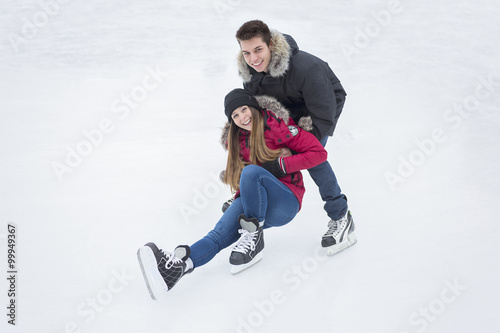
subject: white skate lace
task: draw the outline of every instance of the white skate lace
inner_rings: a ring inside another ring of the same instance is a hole
[[[167,252],[163,250],[161,250],[162,254],[164,255],[166,260],[165,267],[165,268],[169,269],[170,268],[175,264],[179,264],[182,263],[182,260],[176,257],[175,257],[173,253]]]
[[[328,236],[333,235],[336,233],[337,233],[337,221],[331,220],[330,220],[328,224],[328,229],[324,236]]]
[[[258,231],[252,232],[250,232],[244,229],[240,229],[239,232],[241,235],[240,239],[238,241],[235,246],[234,245],[233,251],[244,253],[246,253],[248,249],[253,250],[251,251],[255,250],[255,238],[257,235]]]
[[[330,220],[328,224],[328,229],[325,235],[326,236],[332,236],[334,237],[338,235],[345,227],[347,223],[347,218],[342,217],[344,218],[342,218],[338,220]]]

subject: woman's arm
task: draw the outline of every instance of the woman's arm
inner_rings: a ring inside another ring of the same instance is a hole
[[[287,173],[291,173],[305,169],[309,169],[322,163],[327,160],[327,152],[314,135],[299,128],[293,126],[295,129],[289,130],[292,136],[286,143],[287,147],[298,154],[286,157],[282,157],[282,163],[284,166],[284,171]],[[293,137],[296,128],[299,131]]]

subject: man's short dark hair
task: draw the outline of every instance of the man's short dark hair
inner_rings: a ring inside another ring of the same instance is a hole
[[[269,46],[271,41],[271,33],[269,27],[263,22],[259,20],[252,20],[243,24],[238,30],[236,34],[236,39],[237,37],[238,42],[243,41],[249,40],[255,37],[261,37],[264,42]]]

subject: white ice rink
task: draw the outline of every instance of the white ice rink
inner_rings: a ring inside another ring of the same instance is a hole
[[[389,333],[498,332],[500,228],[498,224],[500,192],[500,4],[493,0],[466,1],[436,0],[283,1],[201,0],[172,1],[20,0],[0,2],[0,171],[0,331],[29,333],[180,332],[296,332]],[[136,260],[136,249],[150,240],[171,251],[177,244],[192,244],[210,230],[221,215],[221,205],[231,194],[216,178],[227,157],[218,140],[224,120],[223,98],[231,89],[242,86],[234,61],[239,48],[234,35],[242,23],[258,17],[271,27],[294,37],[300,48],[328,61],[349,94],[334,136],[328,143],[329,160],[348,199],[357,228],[358,244],[337,256],[327,258],[319,244],[328,222],[316,186],[305,172],[307,190],[302,210],[288,226],[266,231],[266,253],[261,263],[234,277],[229,272],[229,248],[185,278],[160,302],[150,300]],[[8,266],[8,225],[16,225],[16,273],[12,274]],[[8,324],[11,300],[15,302],[15,326]],[[15,275],[15,297],[10,295],[10,275]]]

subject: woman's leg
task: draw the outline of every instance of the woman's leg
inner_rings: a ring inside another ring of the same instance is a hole
[[[290,189],[269,172],[260,166],[252,165],[248,165],[243,169],[240,182],[240,188],[243,212],[247,218],[255,218],[260,222],[264,221],[264,228],[281,226],[286,224],[294,218],[299,209],[299,204],[297,199]]]
[[[229,246],[238,240],[240,227],[238,217],[243,214],[243,210],[240,197],[237,197],[229,207],[212,230],[204,237],[191,246],[191,253],[190,257],[193,262],[195,268],[203,265],[210,261],[215,255],[223,249]]]
[[[263,228],[283,225],[289,222],[297,213],[299,206],[297,199],[290,189],[269,172],[261,167],[253,165],[249,165],[243,169],[240,182],[240,190],[241,198],[244,214],[241,218],[240,222],[242,229],[241,236],[233,250],[230,257],[231,271],[234,275],[252,266],[261,260],[263,254],[264,244]]]
[[[262,167],[252,165],[248,165],[243,170],[240,182],[240,196],[232,203],[212,230],[204,237],[191,246],[191,259],[195,267],[202,266],[211,260],[218,252],[236,242],[240,238],[239,229],[241,229],[239,217],[242,214],[249,218],[255,218],[260,222],[264,222],[263,228],[281,226],[291,221],[295,216],[299,209],[299,205],[295,196],[287,186],[282,183],[274,176]]]

